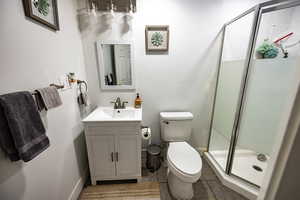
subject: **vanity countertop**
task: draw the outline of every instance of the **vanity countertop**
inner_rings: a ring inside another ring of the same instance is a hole
[[[142,108],[138,109],[132,107],[128,107],[125,109],[115,109],[111,107],[99,107],[96,109],[90,114],[85,118],[81,121],[85,123],[92,122],[138,122],[142,121]]]

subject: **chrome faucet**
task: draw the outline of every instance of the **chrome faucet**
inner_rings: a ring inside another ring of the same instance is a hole
[[[111,103],[114,103],[114,109],[125,109],[126,107],[126,103],[129,103],[127,101],[123,101],[123,103],[120,98],[121,97],[117,97],[116,101],[112,101]]]

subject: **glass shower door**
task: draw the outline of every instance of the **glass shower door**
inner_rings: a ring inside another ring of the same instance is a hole
[[[300,6],[283,8],[277,7],[269,8],[262,10],[261,20],[258,32],[253,56],[250,65],[248,79],[245,92],[238,130],[238,137],[234,152],[231,173],[241,178],[258,186],[261,185],[268,162],[273,149],[274,142],[279,133],[280,127],[287,119],[284,118],[287,106],[293,103],[294,98],[293,93],[295,86],[299,86],[300,62],[300,43],[300,29]],[[274,50],[267,52],[259,51],[262,46],[272,45],[268,47]],[[291,35],[274,44],[275,41],[290,34]],[[283,49],[279,48],[281,43]]]
[[[239,101],[241,88],[243,84],[246,60],[254,16],[254,11],[247,14],[227,25],[225,29],[221,61],[218,76],[218,80],[215,97],[214,107],[209,145],[209,152],[216,162],[221,166],[223,170],[226,170],[227,162],[230,146],[232,133],[234,126],[238,103]]]

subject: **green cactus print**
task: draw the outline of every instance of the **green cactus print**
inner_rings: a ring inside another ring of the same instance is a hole
[[[33,5],[34,3],[35,8],[37,8],[39,13],[40,13],[45,16],[47,16],[49,13],[49,9],[50,11],[49,6],[50,8],[49,0],[34,0]]]
[[[151,40],[152,45],[157,47],[161,46],[164,40],[163,41],[163,37],[161,33],[157,32],[156,32],[152,35]]]

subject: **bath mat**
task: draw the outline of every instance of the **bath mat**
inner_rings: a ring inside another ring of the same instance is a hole
[[[79,200],[160,200],[160,191],[159,182],[143,182],[141,183],[119,184],[101,185],[93,186],[89,186],[83,189],[80,196]]]

